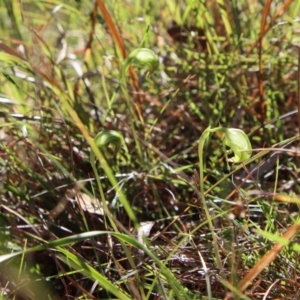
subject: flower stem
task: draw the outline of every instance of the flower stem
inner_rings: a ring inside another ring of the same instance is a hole
[[[220,256],[219,251],[216,234],[215,233],[211,215],[210,215],[208,207],[205,198],[204,188],[203,177],[203,170],[204,166],[203,161],[203,150],[205,142],[209,137],[209,134],[218,131],[224,132],[225,128],[219,127],[212,129],[209,126],[202,134],[199,139],[198,151],[199,161],[199,166],[200,188],[200,193],[201,195],[200,204],[202,204],[207,220],[210,231],[211,231],[212,237],[213,248],[215,253],[215,258],[216,264],[220,271],[220,273],[223,279],[226,279],[224,273],[220,270],[222,270],[222,264]]]

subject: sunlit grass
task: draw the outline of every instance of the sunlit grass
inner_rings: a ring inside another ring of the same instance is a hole
[[[258,1],[132,1],[96,2],[78,1],[2,1],[0,8],[1,41],[0,46],[0,140],[1,200],[0,225],[1,292],[8,299],[39,299],[43,290],[49,299],[66,296],[78,299],[153,299],[159,296],[165,299],[223,299],[230,290],[237,299],[261,299],[261,294],[267,291],[272,299],[285,296],[285,291],[296,295],[298,272],[296,265],[298,254],[297,243],[281,237],[284,232],[297,228],[299,160],[297,149],[296,87],[297,58],[291,44],[300,28],[296,19],[300,4],[296,1],[272,1],[263,38],[261,56],[258,45],[263,13],[267,6]],[[203,161],[199,170],[198,139],[207,127],[241,128],[249,137],[253,147],[252,157],[240,165],[229,162],[222,135],[210,136],[203,149]],[[276,260],[264,269],[261,283],[248,289],[239,283],[256,263],[265,263],[264,254],[283,241],[287,247],[281,252],[276,252]],[[68,198],[68,190],[83,193],[103,203],[105,215],[85,211]],[[152,49],[160,62],[151,70],[139,67],[134,60],[125,60],[128,54],[145,48]],[[106,143],[105,148],[97,143],[98,132],[118,132],[124,141],[118,152],[112,143]],[[279,287],[268,289],[282,274],[289,280],[285,290]],[[145,232],[144,221],[153,226],[149,234]],[[258,76],[260,58],[262,63],[262,77]]]

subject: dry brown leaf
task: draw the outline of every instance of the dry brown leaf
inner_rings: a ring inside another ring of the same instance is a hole
[[[75,192],[75,190],[67,190],[66,195],[69,201],[75,201],[79,204],[82,209],[83,210],[93,214],[104,215],[104,210],[100,200],[91,197],[85,193],[79,192]]]

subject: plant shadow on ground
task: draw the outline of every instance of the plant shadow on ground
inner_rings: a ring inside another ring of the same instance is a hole
[[[2,4],[0,15],[3,36],[0,43],[1,124],[0,162],[1,166],[0,255],[21,251],[23,254],[1,262],[0,285],[3,299],[107,299],[222,299],[230,289],[225,280],[238,290],[238,283],[274,244],[264,235],[259,235],[258,228],[273,234],[281,234],[294,224],[299,210],[299,149],[295,138],[298,133],[298,120],[296,108],[296,56],[292,48],[292,41],[299,29],[295,13],[300,8],[298,3],[273,1],[269,13],[270,30],[264,29],[261,52],[255,41],[261,32],[261,24],[266,7],[257,2],[215,1],[191,4],[169,0],[164,4],[136,1],[124,4],[85,3],[78,1],[35,3],[24,1],[18,7],[14,2]],[[221,135],[211,135],[204,152],[205,170],[204,186],[222,262],[222,269],[217,268],[212,237],[200,199],[198,141],[201,134],[208,126],[240,127],[248,134],[257,158],[235,172],[229,173],[236,168],[228,163]],[[292,246],[298,243],[296,237],[245,291],[236,291],[234,299],[252,299],[299,298],[299,251]],[[102,183],[99,187],[90,159],[91,145],[89,138],[104,130],[114,130],[121,133],[124,141],[118,154],[113,143],[101,150],[118,186],[113,181],[101,163],[95,163]],[[139,48],[141,44],[157,52],[160,63],[159,68],[150,73],[133,64],[126,73],[122,72],[126,51]],[[25,252],[39,245],[46,246],[39,251]],[[63,244],[64,239],[74,235],[79,238]],[[137,248],[136,240],[153,254]],[[120,200],[120,190],[130,206]],[[84,232],[91,235],[84,239],[79,236]],[[104,232],[93,236],[94,231]]]

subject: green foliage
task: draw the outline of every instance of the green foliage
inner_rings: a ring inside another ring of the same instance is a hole
[[[297,16],[300,6],[299,1],[274,1],[262,3],[258,1],[140,1],[2,1],[0,5],[0,26],[2,34],[0,44],[0,228],[0,275],[1,297],[7,299],[76,298],[81,299],[223,299],[229,290],[236,299],[260,299],[263,292],[273,299],[300,294],[294,279],[300,276],[297,266],[299,251],[297,241],[286,241],[286,247],[263,272],[263,280],[245,291],[240,288],[239,281],[272,247],[274,243],[284,241],[281,236],[295,221],[300,201],[299,172],[298,136],[296,110],[296,53],[291,47],[299,31]],[[83,208],[84,199],[102,208],[95,214]],[[227,160],[227,147],[234,153]]]

